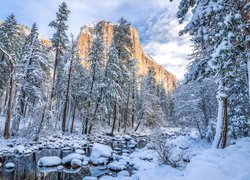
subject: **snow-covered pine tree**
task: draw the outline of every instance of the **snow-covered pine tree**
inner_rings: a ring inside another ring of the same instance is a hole
[[[120,106],[122,97],[122,88],[120,84],[120,81],[123,76],[121,65],[121,61],[118,56],[118,51],[117,51],[115,43],[114,44],[113,40],[110,46],[108,60],[106,66],[106,76],[104,82],[105,82],[104,93],[103,92],[104,101],[106,105],[106,109],[108,110],[108,114],[110,114],[110,115],[108,120],[110,125],[111,123],[111,116],[113,119],[111,133],[113,135],[117,121],[118,117],[118,107]]]
[[[238,7],[239,9],[242,17],[243,23],[244,37],[245,41],[245,58],[247,59],[247,63],[248,81],[248,91],[249,105],[250,103],[250,5],[249,0],[239,0],[237,1]]]
[[[124,126],[127,126],[128,118],[131,115],[125,112],[128,111],[128,107],[127,107],[129,103],[130,97],[129,97],[132,91],[131,88],[133,88],[129,82],[130,77],[129,76],[131,67],[129,67],[130,65],[128,61],[132,58],[133,42],[132,44],[131,33],[131,25],[127,20],[122,17],[122,18],[119,19],[118,23],[115,27],[114,32],[114,41],[118,54],[118,58],[120,59],[121,63],[121,67],[123,75],[119,82],[122,88],[121,101],[121,107],[119,107],[119,114],[121,114],[121,118],[120,120],[125,122],[119,122],[119,130],[121,124],[124,124]]]
[[[181,1],[179,8],[178,17],[182,23],[188,11],[191,7],[193,15],[192,18],[181,33],[189,32],[195,45],[198,52],[193,59],[191,70],[188,74],[188,80],[194,80],[208,76],[216,76],[218,87],[218,119],[217,123],[216,134],[213,145],[215,147],[225,147],[227,134],[227,102],[230,98],[229,90],[231,86],[229,85],[236,77],[232,76],[234,71],[233,66],[236,62],[237,56],[243,53],[242,48],[244,45],[242,42],[242,24],[239,20],[241,19],[239,12],[237,1],[215,1],[210,0],[206,1]],[[231,108],[235,108],[238,104],[234,104]]]
[[[24,37],[22,33],[20,33],[19,28],[15,19],[15,17],[12,13],[11,15],[7,17],[5,21],[1,24],[0,25],[0,47],[4,50],[10,55],[17,60],[18,60],[20,54],[20,50],[22,46]],[[0,81],[0,99],[7,103],[8,93],[9,95],[8,88],[6,89],[7,84],[9,76],[10,66],[11,65],[5,62],[2,55],[0,70],[2,77]],[[6,103],[3,103],[3,113],[7,112],[5,110]],[[2,105],[1,101],[0,103],[0,107]],[[5,89],[5,94],[4,92]]]
[[[22,33],[21,32],[19,27],[16,21],[14,14],[10,14],[6,19],[0,26],[0,46],[5,50],[11,55],[14,55],[18,59],[20,54],[19,54],[23,44],[24,38],[24,34]]]
[[[151,68],[149,68],[147,76],[145,76],[141,82],[139,96],[139,98],[137,106],[137,119],[138,123],[135,129],[136,132],[140,126],[145,126],[151,128],[159,127],[163,125],[164,125],[164,113],[160,104],[160,100],[158,96],[157,95],[157,86],[155,76],[155,71]]]
[[[83,108],[86,102],[82,100],[86,98],[88,83],[88,73],[86,69],[82,66],[80,57],[79,56],[77,52],[74,59],[73,58],[73,63],[71,79],[71,86],[70,95],[72,103],[72,108],[70,133],[72,133],[74,129],[74,123],[75,119],[77,116],[77,114],[80,119],[86,113],[83,113],[84,109]]]
[[[95,28],[95,37],[94,37],[88,61],[89,67],[89,84],[88,88],[89,90],[88,94],[86,98],[87,105],[86,109],[86,113],[84,123],[85,123],[84,128],[84,134],[91,133],[94,123],[92,121],[96,120],[97,106],[98,101],[98,97],[100,96],[101,89],[103,88],[104,70],[104,50],[101,31],[100,32],[101,25],[102,24],[98,23]]]
[[[56,31],[53,35],[52,39],[51,39],[53,47],[54,47],[55,51],[55,58],[53,71],[52,86],[49,108],[50,109],[52,108],[52,104],[53,98],[57,97],[56,98],[56,111],[58,111],[60,106],[60,100],[64,90],[63,83],[63,79],[65,62],[65,58],[64,56],[67,49],[68,37],[66,33],[67,29],[68,31],[68,25],[67,27],[66,23],[68,19],[68,16],[70,12],[68,9],[67,5],[64,1],[61,5],[59,5],[58,11],[56,14],[56,20],[54,20],[48,25],[51,27],[55,29]],[[59,116],[60,118],[60,114],[59,112]]]
[[[18,66],[16,75],[17,87],[17,98],[15,106],[14,117],[12,125],[12,135],[14,136],[18,132],[21,118],[26,116],[29,112],[32,116],[36,113],[36,116],[32,117],[37,119],[34,121],[39,121],[39,118],[41,118],[41,113],[40,116],[36,112],[41,112],[45,105],[47,98],[48,81],[50,76],[48,59],[45,51],[39,41],[38,36],[38,30],[35,22],[32,27],[31,32],[27,38],[27,39],[22,50],[21,57]]]
[[[126,60],[124,63],[126,71],[124,73],[125,80],[124,82],[125,84],[123,86],[125,94],[124,101],[125,101],[124,116],[124,130],[125,132],[128,126],[129,128],[129,124],[133,129],[134,124],[135,102],[136,98],[135,97],[137,86],[137,61],[134,59],[133,58]],[[131,121],[128,120],[131,119]]]
[[[174,112],[174,104],[172,92],[167,92],[167,90],[165,88],[163,83],[161,83],[157,85],[157,96],[159,97],[160,105],[165,116],[164,118],[168,124],[169,126],[172,122],[173,124]]]

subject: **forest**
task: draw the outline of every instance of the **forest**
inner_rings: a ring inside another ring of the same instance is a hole
[[[92,39],[82,42],[87,43],[84,58],[82,54],[80,34],[70,34],[68,23],[71,11],[65,1],[58,6],[55,18],[50,20],[48,27],[53,31],[53,36],[46,39],[39,34],[38,26],[35,22],[30,28],[18,23],[14,14],[7,16],[0,24],[0,147],[0,179],[138,179],[237,179],[242,180],[250,178],[249,168],[250,148],[249,128],[250,124],[250,0],[180,0],[178,4],[176,17],[180,24],[185,23],[184,29],[179,32],[179,36],[189,35],[192,46],[192,53],[186,58],[189,63],[184,78],[180,80],[166,71],[164,75],[158,73],[156,62],[150,57],[142,57],[156,65],[151,66],[146,62],[143,74],[140,61],[136,55],[138,48],[133,37],[133,25],[122,16],[116,23],[111,24],[112,36],[108,37],[104,27],[107,23],[101,20],[85,27],[91,30],[86,33]],[[19,156],[28,154],[36,158],[23,167]],[[235,172],[230,172],[239,165]]]

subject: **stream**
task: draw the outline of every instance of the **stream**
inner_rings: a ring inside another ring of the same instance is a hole
[[[64,166],[58,169],[58,166],[52,167],[41,167],[37,166],[37,163],[40,158],[46,156],[57,156],[62,158],[75,151],[71,146],[66,148],[47,148],[36,150],[35,152],[26,154],[5,154],[0,157],[0,163],[3,165],[0,168],[0,180],[72,180],[81,180],[85,176],[97,177],[98,178],[104,175],[116,176],[117,172],[111,170],[105,165],[94,165],[90,163],[86,166],[82,166],[78,168],[73,168],[70,166]],[[120,155],[124,152],[130,154],[137,148],[143,148],[147,144],[146,137],[138,137],[131,139],[137,143],[134,147],[129,144],[129,140],[122,140],[113,138],[112,140],[106,140],[101,142],[111,147],[113,151],[110,161],[111,163],[114,159],[112,158],[114,154]],[[89,157],[91,153],[93,144],[95,142],[99,142],[99,139],[90,139],[88,143],[82,148],[85,152],[85,155]],[[15,168],[7,168],[4,166],[7,162],[11,162],[15,164]],[[132,167],[128,166],[127,170],[131,175]]]

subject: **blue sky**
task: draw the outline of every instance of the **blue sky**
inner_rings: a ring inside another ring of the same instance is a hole
[[[175,18],[178,5],[178,0],[174,3],[170,3],[169,0],[90,0],[64,0],[68,5],[71,12],[68,23],[69,27],[69,31],[76,35],[79,33],[81,27],[85,24],[95,22],[99,20],[105,20],[115,22],[122,16],[128,20],[138,29],[144,50],[154,58],[158,63],[163,65],[168,70],[176,75],[180,80],[183,76],[188,62],[185,59],[191,51],[188,36],[184,37],[178,37],[178,31],[182,29],[184,25],[179,25],[176,16]],[[55,14],[59,4],[63,2],[63,0],[0,0],[0,20],[4,20],[10,13],[14,13],[18,22],[29,27],[35,22],[37,23],[40,34],[47,38],[51,37],[54,30],[47,26],[51,20],[55,19]]]

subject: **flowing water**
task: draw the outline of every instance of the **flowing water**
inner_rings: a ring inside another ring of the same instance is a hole
[[[62,158],[73,152],[73,149],[67,148],[69,149],[45,149],[39,150],[33,153],[20,155],[16,154],[6,154],[0,157],[0,162],[4,165],[0,170],[0,180],[76,180],[80,180],[85,176],[100,177],[104,175],[109,175],[116,176],[116,172],[109,170],[106,165],[94,166],[90,164],[87,166],[81,167],[74,169],[69,166],[64,166],[63,170],[58,170],[57,167],[38,167],[37,163],[40,158],[46,156],[57,156]],[[127,142],[116,141],[107,142],[107,145],[110,145],[113,150],[119,150],[115,152],[120,155],[124,149],[129,150],[130,153],[134,151],[134,148],[129,148]],[[92,147],[90,143],[89,145],[83,148],[86,156],[90,156]],[[145,140],[138,139],[136,147],[141,148],[145,146],[146,144]],[[6,169],[4,166],[7,162],[11,162],[15,164],[15,168],[10,169]]]

